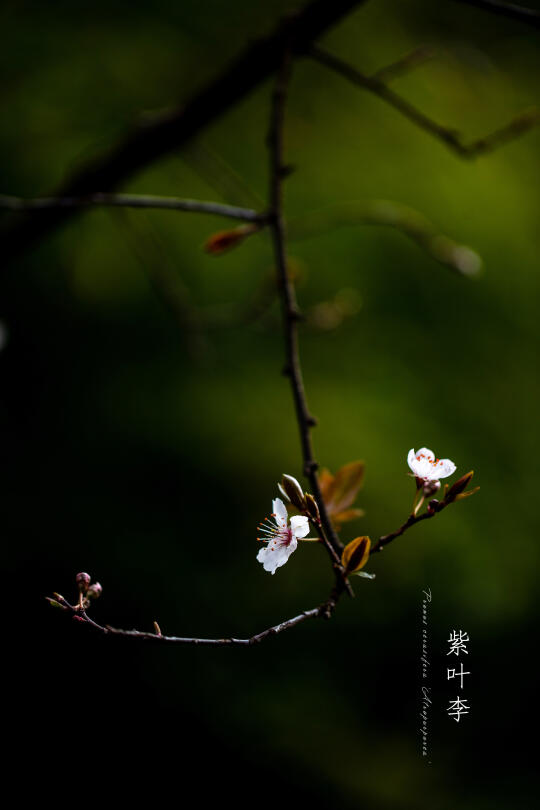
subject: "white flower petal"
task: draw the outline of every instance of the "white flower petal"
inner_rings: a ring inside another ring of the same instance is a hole
[[[273,512],[276,517],[276,523],[281,527],[286,527],[288,520],[288,515],[287,510],[282,500],[278,498],[273,500]]]
[[[290,518],[290,523],[293,534],[296,538],[302,538],[306,536],[309,532],[309,521],[307,517],[303,516],[294,516]]]
[[[437,480],[441,478],[445,478],[453,474],[456,469],[456,465],[449,459],[442,459],[437,461],[437,463],[433,465],[433,469],[434,475]]]
[[[425,478],[429,479],[431,474],[432,468],[429,458],[427,458],[425,453],[423,454],[419,451],[415,453],[415,451],[411,449],[408,455],[408,464],[414,475],[419,478]]]
[[[422,459],[417,466],[418,474],[417,472],[418,477],[422,478],[428,481],[437,480],[438,476],[433,464],[427,459]]]
[[[257,556],[257,560],[263,564],[264,570],[274,574],[277,568],[285,564],[290,556],[297,547],[297,542],[294,538],[287,546],[278,542],[274,543],[272,541],[258,552]]]
[[[441,478],[447,477],[453,474],[456,470],[456,466],[450,459],[436,459],[432,451],[427,448],[422,448],[415,452],[412,448],[409,452],[408,457],[408,465],[416,477],[422,479],[426,482],[433,481],[437,481]]]
[[[408,465],[416,477],[428,481],[438,480],[440,476],[438,472],[444,468],[435,462],[435,454],[429,449],[424,447],[415,452],[412,448],[408,455]]]

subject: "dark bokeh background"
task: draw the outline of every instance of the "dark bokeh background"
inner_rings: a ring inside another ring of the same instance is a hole
[[[14,602],[4,601],[3,625],[22,643],[7,661],[19,688],[4,695],[17,720],[6,736],[23,772],[16,786],[41,802],[98,804],[106,798],[182,803],[191,787],[199,800],[263,806],[300,801],[315,807],[463,809],[532,807],[536,783],[525,737],[536,700],[538,430],[538,130],[475,163],[463,161],[381,103],[308,61],[295,70],[287,122],[288,157],[296,168],[287,185],[288,213],[296,217],[331,204],[382,198],[412,207],[483,258],[484,273],[463,280],[394,229],[359,225],[317,233],[291,244],[292,263],[306,320],[301,338],[308,397],[321,423],[314,435],[318,458],[332,470],[357,457],[366,460],[365,518],[347,527],[343,537],[383,534],[402,523],[413,495],[405,461],[408,448],[425,445],[455,461],[461,474],[474,467],[481,493],[412,531],[368,567],[378,578],[359,582],[355,602],[344,601],[331,623],[310,623],[254,649],[159,648],[97,638],[50,610],[42,597],[55,590],[72,597],[74,573],[87,569],[105,588],[93,615],[107,624],[150,629],[157,618],[164,632],[205,636],[250,634],[317,603],[328,593],[329,568],[319,547],[303,546],[273,578],[256,563],[255,524],[267,513],[282,471],[300,476],[299,448],[287,383],[281,375],[282,347],[276,306],[254,307],[271,287],[272,257],[266,234],[221,257],[206,256],[201,246],[224,221],[185,214],[95,211],[81,216],[4,272],[0,281],[2,513],[7,585],[15,588]],[[292,2],[94,2],[6,3],[3,8],[3,193],[33,196],[48,192],[73,168],[107,146],[142,114],[179,103],[218,71],[247,41],[269,29]],[[451,2],[373,0],[324,37],[324,45],[369,73],[422,44],[434,47],[435,59],[396,82],[396,89],[434,117],[473,138],[486,134],[538,101],[538,35],[533,29]],[[263,86],[189,147],[136,177],[126,190],[262,205],[267,187],[265,144],[270,86]],[[420,757],[419,719],[421,599],[426,586],[434,593],[430,621],[434,698],[430,727],[431,767]],[[458,724],[446,717],[446,637],[456,627],[470,634],[466,695],[472,712]],[[163,286],[174,282],[178,305],[174,314],[163,304]],[[199,318],[213,328],[192,328]]]

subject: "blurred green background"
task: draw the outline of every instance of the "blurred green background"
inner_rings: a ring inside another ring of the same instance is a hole
[[[474,468],[480,494],[412,530],[367,566],[377,579],[357,581],[355,601],[343,600],[331,623],[312,622],[250,650],[151,647],[98,639],[62,621],[41,599],[53,589],[72,597],[76,572],[88,570],[105,588],[93,615],[106,624],[150,630],[155,618],[167,634],[248,636],[326,598],[330,582],[327,560],[317,545],[301,547],[273,578],[256,562],[255,526],[269,511],[282,471],[301,477],[299,442],[283,362],[278,308],[272,300],[273,259],[267,234],[258,235],[221,257],[206,255],[203,243],[227,221],[183,213],[89,211],[3,271],[0,283],[2,331],[0,425],[3,451],[2,516],[7,582],[15,585],[28,634],[22,633],[15,755],[36,777],[21,787],[57,801],[69,778],[80,779],[79,795],[95,797],[106,774],[114,791],[182,802],[187,784],[196,783],[202,800],[264,805],[290,801],[347,808],[530,808],[537,782],[524,735],[537,694],[533,642],[538,616],[536,508],[538,430],[538,165],[539,129],[474,162],[464,161],[382,103],[307,59],[296,65],[287,112],[287,158],[296,169],[287,182],[287,214],[292,218],[338,203],[387,199],[424,213],[437,229],[480,254],[484,270],[472,280],[460,277],[393,228],[361,225],[326,229],[290,243],[291,262],[306,323],[300,329],[307,397],[320,425],[314,432],[317,459],[332,470],[355,458],[366,462],[362,521],[346,526],[342,537],[378,536],[400,526],[414,495],[406,464],[408,448],[425,445],[456,462],[460,474]],[[110,145],[142,115],[180,103],[219,71],[249,40],[267,31],[297,2],[56,2],[45,4],[20,1],[2,7],[4,116],[0,137],[4,160],[2,193],[34,197],[51,191],[70,171]],[[323,37],[321,44],[368,74],[421,45],[433,47],[435,58],[395,82],[395,89],[436,119],[474,140],[540,100],[538,34],[531,28],[452,2],[372,0]],[[153,165],[122,190],[263,206],[267,193],[266,135],[270,87],[267,83],[212,126],[188,148]],[[458,725],[447,717],[446,637],[460,627],[471,637],[465,693],[472,710]],[[422,589],[433,591],[430,622],[434,699],[430,720],[431,767],[421,758],[419,719]],[[163,302],[163,288],[173,286],[176,312]]]

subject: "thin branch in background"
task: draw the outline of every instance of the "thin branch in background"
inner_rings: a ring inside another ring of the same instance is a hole
[[[12,196],[0,195],[0,209],[18,212],[43,212],[59,209],[71,209],[99,207],[104,207],[171,210],[214,215],[251,223],[265,223],[265,215],[254,210],[212,202],[150,195],[126,194],[111,194],[98,193],[79,197],[54,197],[27,199]]]
[[[472,158],[488,153],[527,132],[540,122],[540,108],[536,107],[523,111],[507,124],[486,136],[466,144],[462,136],[453,128],[440,125],[378,79],[365,75],[346,62],[317,47],[310,48],[309,54],[313,60],[345,78],[356,86],[366,90],[384,101],[421,129],[435,137],[462,158]]]
[[[377,81],[387,84],[391,81],[411,72],[414,69],[422,65],[431,60],[435,57],[435,51],[430,47],[422,46],[406,54],[394,62],[380,69],[371,75],[371,79]]]
[[[503,0],[457,0],[457,2],[482,9],[499,15],[525,23],[535,28],[540,28],[540,11],[521,6],[513,3],[503,2]]]
[[[129,179],[136,173],[191,141],[210,125],[235,106],[274,73],[279,65],[285,42],[289,43],[294,54],[303,54],[312,43],[354,9],[365,4],[366,0],[313,0],[298,12],[282,18],[270,34],[252,42],[211,81],[178,107],[151,119],[147,118],[115,144],[73,173],[51,196],[56,197],[79,197],[100,192],[110,192]],[[26,216],[4,228],[2,235],[3,256],[5,261],[23,253],[77,212],[75,208],[50,210],[41,218]]]
[[[367,200],[337,203],[290,220],[288,229],[289,239],[293,241],[309,238],[339,227],[351,227],[361,225],[371,225],[391,227],[403,233],[417,244],[439,263],[448,267],[457,274],[464,276],[473,276],[481,269],[482,263],[480,256],[468,246],[460,244],[442,233],[422,214],[414,209],[397,202],[388,200]]]

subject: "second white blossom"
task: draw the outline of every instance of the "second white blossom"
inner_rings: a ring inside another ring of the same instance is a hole
[[[441,478],[445,478],[453,474],[456,469],[456,465],[449,459],[438,459],[430,449],[422,448],[417,451],[410,449],[408,456],[408,464],[415,477],[427,484],[431,482],[438,482]]]

